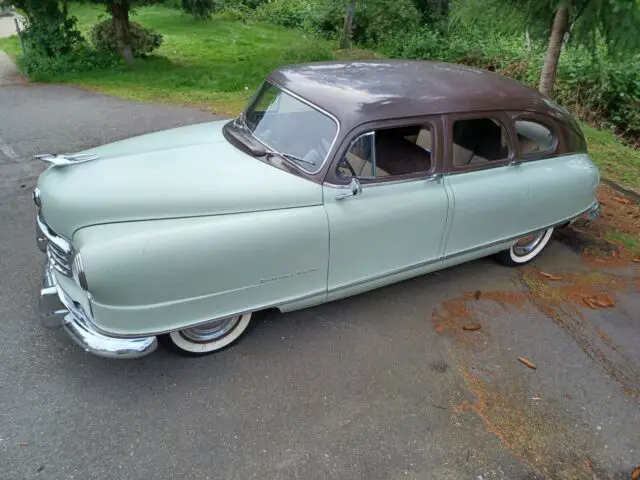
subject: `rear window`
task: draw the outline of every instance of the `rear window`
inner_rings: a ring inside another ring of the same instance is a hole
[[[588,149],[586,141],[583,134],[577,131],[569,125],[565,125],[565,134],[567,142],[567,153],[587,153]]]
[[[539,122],[528,119],[526,120],[516,120],[515,123],[520,153],[522,155],[535,155],[553,152],[556,148],[557,138],[554,132],[547,126]]]

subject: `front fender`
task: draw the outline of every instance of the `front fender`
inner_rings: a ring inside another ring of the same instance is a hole
[[[81,255],[88,284],[94,321],[98,328],[113,335],[148,335],[177,329],[223,316],[275,306],[305,297],[326,296],[329,239],[326,215],[322,206],[314,206],[261,212],[163,220],[131,222],[91,226],[79,230],[72,241]]]

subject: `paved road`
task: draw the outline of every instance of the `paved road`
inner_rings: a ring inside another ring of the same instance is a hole
[[[0,16],[0,38],[8,37],[17,33],[15,22],[16,17],[21,25],[21,29],[24,23],[24,19],[18,15],[13,14],[9,16],[9,15]]]
[[[640,361],[637,345],[640,298],[636,292],[618,294],[618,309],[591,313],[577,327],[559,316],[554,321],[529,301],[521,301],[524,287],[518,271],[502,268],[487,259],[342,301],[304,311],[268,317],[239,345],[214,357],[183,359],[161,351],[139,361],[121,362],[94,358],[79,350],[61,331],[45,330],[39,323],[36,300],[43,258],[35,246],[31,190],[43,166],[29,158],[38,152],[71,151],[140,133],[211,119],[211,115],[197,110],[131,103],[63,86],[0,85],[0,339],[0,479],[294,479],[454,479],[625,478],[640,459],[640,410],[634,396]],[[574,252],[556,242],[539,261],[540,268],[557,272],[583,269]],[[472,314],[483,324],[479,332],[463,332],[456,324]],[[531,371],[516,360],[519,355],[532,357],[539,369]],[[610,348],[599,343],[596,332],[606,334]],[[480,299],[463,295],[481,289]]]

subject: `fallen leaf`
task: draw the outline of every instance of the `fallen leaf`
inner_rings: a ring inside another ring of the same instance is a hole
[[[474,294],[474,297],[476,300],[480,298],[481,294],[481,291],[477,290]]]
[[[521,356],[519,356],[518,359],[519,361],[528,367],[535,370],[536,369],[537,369],[536,365],[529,359],[525,357]]]
[[[470,331],[475,331],[480,330],[482,326],[481,325],[479,322],[475,322],[473,323],[467,324],[462,327],[463,330]]]
[[[597,301],[599,305],[605,308],[611,307],[615,307],[615,302],[611,297],[607,295],[602,295],[604,296],[600,298],[599,297]]]
[[[631,480],[636,480],[640,479],[640,466],[638,466],[634,468],[631,474]]]
[[[614,200],[618,202],[626,205],[630,205],[631,203],[632,202],[627,199],[619,197],[613,197]]]
[[[20,447],[24,447],[28,446],[28,442],[24,441],[19,441],[18,444]]]
[[[632,260],[635,263],[640,263],[640,257],[637,257]]]
[[[597,304],[595,303],[595,299],[592,297],[583,296],[582,298],[584,303],[588,306],[593,309],[595,309],[597,308]]]
[[[541,275],[551,280],[557,281],[558,280],[562,280],[563,278],[563,277],[551,274],[544,272],[540,272]]]

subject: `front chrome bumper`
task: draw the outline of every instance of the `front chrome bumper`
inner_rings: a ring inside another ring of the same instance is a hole
[[[156,336],[133,338],[119,338],[106,336],[98,331],[84,311],[81,305],[69,298],[57,284],[52,268],[48,262],[44,270],[43,286],[40,293],[40,310],[43,317],[43,322],[46,327],[53,328],[62,327],[75,342],[86,351],[95,355],[108,358],[128,359],[141,357],[152,353],[157,347],[157,340]]]

